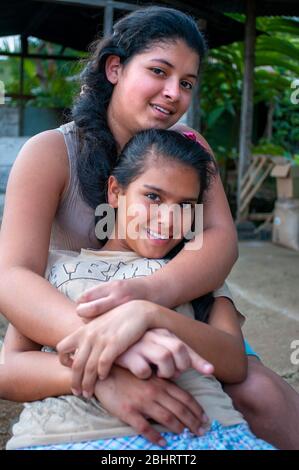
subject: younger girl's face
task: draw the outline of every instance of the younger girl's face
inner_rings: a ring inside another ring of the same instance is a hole
[[[133,251],[146,258],[162,258],[174,248],[183,238],[190,229],[194,218],[194,213],[200,190],[198,176],[196,170],[186,165],[157,157],[145,171],[124,190],[120,188],[114,177],[110,177],[108,195],[110,203],[117,200],[114,205],[117,209],[117,217],[115,234],[117,238],[114,242],[114,249],[121,249]]]
[[[112,68],[113,60],[110,69],[106,70],[107,77],[115,84],[108,112],[109,126],[116,135],[120,128],[126,133],[125,140],[129,140],[136,132],[150,128],[168,128],[175,124],[188,109],[197,78],[199,66],[199,55],[194,51],[182,40],[178,40],[154,45],[145,52],[135,55],[126,65]]]

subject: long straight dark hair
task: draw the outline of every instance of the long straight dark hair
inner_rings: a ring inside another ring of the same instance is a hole
[[[170,165],[175,162],[193,169],[197,172],[200,189],[197,203],[202,203],[205,192],[209,189],[212,179],[217,173],[217,166],[215,161],[211,154],[199,143],[173,130],[153,129],[149,129],[139,132],[133,136],[123,149],[116,162],[111,173],[115,177],[122,188],[125,189],[149,167],[155,165],[157,160],[164,160],[168,161]]]

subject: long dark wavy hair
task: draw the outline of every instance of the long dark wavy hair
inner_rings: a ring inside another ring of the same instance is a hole
[[[117,151],[116,142],[107,122],[107,111],[113,90],[113,86],[106,77],[105,66],[107,58],[111,55],[117,55],[123,65],[127,64],[136,54],[144,52],[157,43],[182,40],[201,58],[205,55],[206,49],[205,42],[194,20],[183,12],[171,8],[161,7],[149,7],[135,11],[118,21],[115,25],[111,36],[95,42],[92,47],[92,54],[81,76],[82,93],[76,98],[72,111],[72,117],[79,132],[80,144],[80,153],[77,163],[77,170],[80,190],[83,198],[90,207],[95,208],[100,204],[105,202],[106,196],[105,192],[106,184],[117,158]]]

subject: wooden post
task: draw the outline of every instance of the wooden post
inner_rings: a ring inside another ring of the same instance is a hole
[[[21,48],[20,69],[20,86],[19,91],[20,95],[19,108],[19,136],[23,136],[24,134],[24,97],[23,99],[24,93],[24,65],[25,57],[27,56],[28,52],[28,38],[22,34],[21,39]]]
[[[113,22],[114,10],[113,3],[115,3],[111,0],[108,0],[106,3],[104,14],[104,37],[111,35],[113,28]]]
[[[200,101],[200,94],[202,75],[202,66],[200,69],[198,80],[194,89],[190,106],[187,112],[187,118],[186,116],[187,125],[197,131],[200,131],[201,125]],[[201,31],[204,33],[207,27],[207,21],[203,19],[198,19],[198,25]]]
[[[188,111],[187,110],[186,121],[188,126],[197,131],[200,131],[200,77],[199,77],[193,91],[192,98]]]
[[[239,145],[238,185],[237,203],[238,207],[237,212],[237,221],[240,217],[240,207],[241,203],[240,199],[242,186],[241,184],[243,176],[250,162],[253,122],[253,108],[254,86],[255,47],[256,35],[256,0],[246,0],[246,6],[247,12],[245,28],[245,42],[244,46],[245,50],[244,55],[245,59],[244,70],[244,75],[242,97],[241,119]]]

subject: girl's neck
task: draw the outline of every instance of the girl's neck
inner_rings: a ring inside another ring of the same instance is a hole
[[[133,133],[132,133],[122,125],[120,123],[118,119],[117,118],[117,113],[114,111],[112,103],[108,106],[107,115],[107,119],[108,125],[116,141],[118,155],[129,140],[133,137]]]
[[[102,250],[107,251],[118,251],[122,252],[131,251],[133,250],[126,244],[126,240],[110,239],[105,243],[105,244],[102,249]]]
[[[126,239],[119,236],[118,223],[117,217],[116,219],[113,235],[111,238],[110,237],[103,247],[103,250],[108,251],[121,251],[125,252],[128,251],[132,251],[131,247],[128,244]]]

